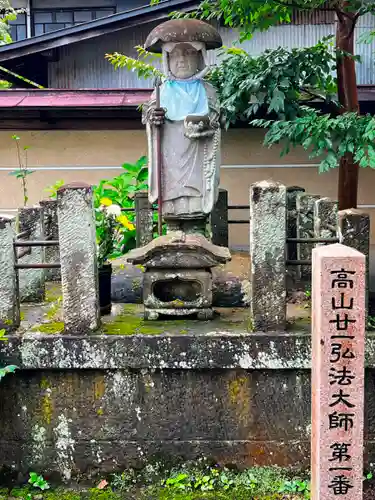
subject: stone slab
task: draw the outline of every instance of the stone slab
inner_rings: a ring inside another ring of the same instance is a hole
[[[144,368],[161,369],[181,369],[185,370],[214,368],[233,369],[264,369],[268,370],[303,369],[311,369],[311,338],[310,334],[277,332],[272,334],[254,333],[231,333],[227,330],[209,332],[202,334],[166,334],[100,335],[86,337],[43,334],[35,332],[20,336],[9,336],[9,343],[0,343],[0,366],[15,364],[22,369],[55,369],[59,370],[82,369],[140,369]],[[375,368],[375,335],[371,333],[366,337],[365,368]]]
[[[296,198],[297,214],[297,238],[310,238],[314,237],[314,205],[316,200],[320,199],[320,195],[312,195],[305,193],[298,193]],[[311,260],[311,252],[314,245],[309,243],[300,243],[297,247],[297,252],[298,260]],[[311,266],[300,266],[300,274],[301,280],[311,282]]]
[[[212,239],[212,243],[219,246],[228,247],[229,245],[229,239],[228,216],[228,191],[224,189],[220,188],[219,191],[218,199],[211,214],[210,220]]]
[[[340,233],[341,243],[357,250],[366,256],[366,309],[368,312],[369,304],[370,274],[370,215],[358,209],[348,209],[339,212]]]
[[[45,238],[48,238],[52,240],[59,240],[57,209],[57,200],[43,200],[39,202],[43,212],[43,217],[44,221],[43,228]],[[51,246],[45,248],[45,263],[59,263],[60,259],[59,246]],[[46,280],[51,281],[61,281],[61,272],[59,268],[45,269]]]
[[[154,227],[153,216],[153,212],[152,207],[148,199],[148,191],[137,191],[134,197],[135,201],[136,223],[136,247],[142,247],[148,244],[153,238],[153,231]]]
[[[187,234],[180,231],[175,231],[159,237],[153,240],[144,247],[135,249],[126,254],[128,263],[139,264],[151,268],[171,269],[176,268],[187,268],[202,269],[214,267],[225,263],[231,259],[229,249],[214,245],[202,235],[198,234]]]
[[[255,330],[269,331],[275,329],[284,329],[286,320],[286,197],[286,187],[279,183],[264,181],[252,184],[250,190],[250,251],[251,263],[250,296],[250,313]]]
[[[312,348],[312,474],[312,500],[333,500],[338,497],[352,500],[362,498],[363,490],[363,433],[364,411],[364,357],[365,335],[365,285],[366,267],[365,256],[359,252],[341,244],[336,244],[313,249],[313,262],[312,305],[313,309]]]
[[[287,238],[297,238],[297,212],[296,201],[298,193],[304,193],[305,189],[298,186],[288,186],[286,195],[287,197]],[[293,288],[300,279],[300,266],[287,266],[287,274],[290,279],[291,284],[288,283],[288,288]],[[297,252],[298,244],[293,242],[287,242],[287,260],[297,260]]]
[[[20,321],[20,308],[17,281],[17,274],[14,267],[15,263],[15,256],[13,244],[15,239],[16,233],[14,228],[13,219],[0,217],[0,306],[0,329],[9,329],[18,328]]]
[[[40,302],[44,300],[45,294],[45,285],[46,269],[21,269],[18,271],[19,279],[19,294],[21,302]],[[38,240],[43,239],[43,224],[44,226],[43,213],[41,207],[25,207],[19,209],[18,215],[19,219],[19,232],[30,231],[28,240]],[[39,264],[45,261],[45,247],[32,247],[30,252],[18,260],[18,264]],[[20,251],[25,248],[19,248]]]
[[[60,188],[57,193],[60,255],[64,317],[66,332],[88,331],[98,329],[100,322],[100,316],[98,282],[97,252],[94,209],[91,186],[80,183],[73,183]]]

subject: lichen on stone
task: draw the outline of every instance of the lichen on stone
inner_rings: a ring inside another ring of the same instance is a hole
[[[64,323],[59,321],[54,322],[54,321],[50,322],[42,323],[40,324],[35,326],[30,330],[33,332],[39,332],[45,334],[59,334],[63,332],[65,327]]]

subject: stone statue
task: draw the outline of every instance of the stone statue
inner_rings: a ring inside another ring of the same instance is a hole
[[[157,173],[157,139],[156,128],[161,126],[162,191],[161,195],[163,217],[170,229],[180,229],[186,232],[203,232],[207,219],[217,200],[219,184],[220,152],[221,133],[220,128],[220,111],[215,89],[208,83],[203,80],[209,69],[206,56],[207,49],[219,48],[222,44],[221,37],[214,27],[201,21],[192,19],[167,21],[154,29],[147,38],[145,48],[151,52],[161,52],[166,78],[160,88],[160,108],[156,102],[156,92],[153,93],[150,101],[143,107],[143,122],[146,126],[148,142],[149,172],[149,199],[152,204],[159,199]]]
[[[180,19],[168,21],[156,27],[149,35],[144,47],[151,52],[162,53],[165,80],[154,92],[149,102],[143,107],[143,121],[147,129],[149,164],[149,201],[153,203],[160,199],[159,159],[161,162],[161,197],[162,214],[168,229],[167,234],[154,239],[144,246],[128,253],[127,262],[144,265],[143,298],[145,320],[154,320],[161,316],[172,315],[178,317],[195,315],[200,321],[214,318],[212,306],[212,269],[230,260],[230,251],[226,248],[216,246],[206,238],[205,233],[207,219],[217,200],[219,188],[220,150],[220,112],[215,90],[204,78],[208,71],[206,51],[220,47],[223,43],[219,34],[211,25],[195,19]]]

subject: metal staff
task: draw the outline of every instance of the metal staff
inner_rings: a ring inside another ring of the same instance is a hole
[[[155,131],[156,135],[156,164],[157,176],[158,198],[158,233],[160,237],[162,234],[162,172],[162,165],[161,142],[161,124],[158,124]],[[156,109],[160,109],[160,88],[161,82],[160,78],[156,78],[155,85]]]

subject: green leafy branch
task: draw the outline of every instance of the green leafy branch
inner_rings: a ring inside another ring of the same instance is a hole
[[[9,21],[16,21],[17,15],[25,13],[27,9],[19,8],[13,8],[9,0],[0,0],[0,45],[5,45],[13,42],[10,34]],[[11,76],[27,83],[35,87],[40,88],[44,88],[44,87],[0,65],[0,71]],[[7,88],[11,87],[11,84],[5,80],[0,80],[0,88]]]
[[[128,71],[135,72],[139,78],[147,79],[154,77],[154,78],[158,77],[163,79],[166,76],[152,64],[161,58],[160,54],[154,54],[149,52],[140,46],[135,46],[138,56],[136,59],[117,52],[110,54],[106,54],[105,57],[114,67],[116,69],[126,68]]]
[[[212,69],[208,77],[209,81],[216,87],[222,109],[225,114],[228,125],[239,120],[247,121],[250,117],[254,117],[261,110],[268,114],[273,113],[280,119],[293,119],[301,114],[301,101],[336,102],[336,80],[332,75],[336,64],[336,60],[332,46],[332,37],[326,37],[312,47],[288,49],[280,47],[273,50],[267,50],[259,56],[253,57],[241,48],[235,47],[230,48],[224,47],[221,53],[224,57],[219,65]]]
[[[0,45],[4,45],[13,42],[9,32],[9,27],[8,22],[16,20],[18,14],[25,12],[25,9],[17,9],[13,8],[8,0],[0,0]]]
[[[327,114],[322,114],[308,107],[303,107],[304,115],[291,121],[253,120],[252,125],[268,129],[263,144],[270,147],[275,144],[280,144],[284,146],[281,155],[287,154],[292,147],[301,146],[306,150],[310,152],[309,159],[322,157],[319,166],[321,173],[337,167],[341,158],[348,153],[353,155],[354,162],[358,163],[360,167],[366,167],[375,168],[375,117],[369,115],[359,116],[356,112],[344,113],[336,117],[332,117]]]

